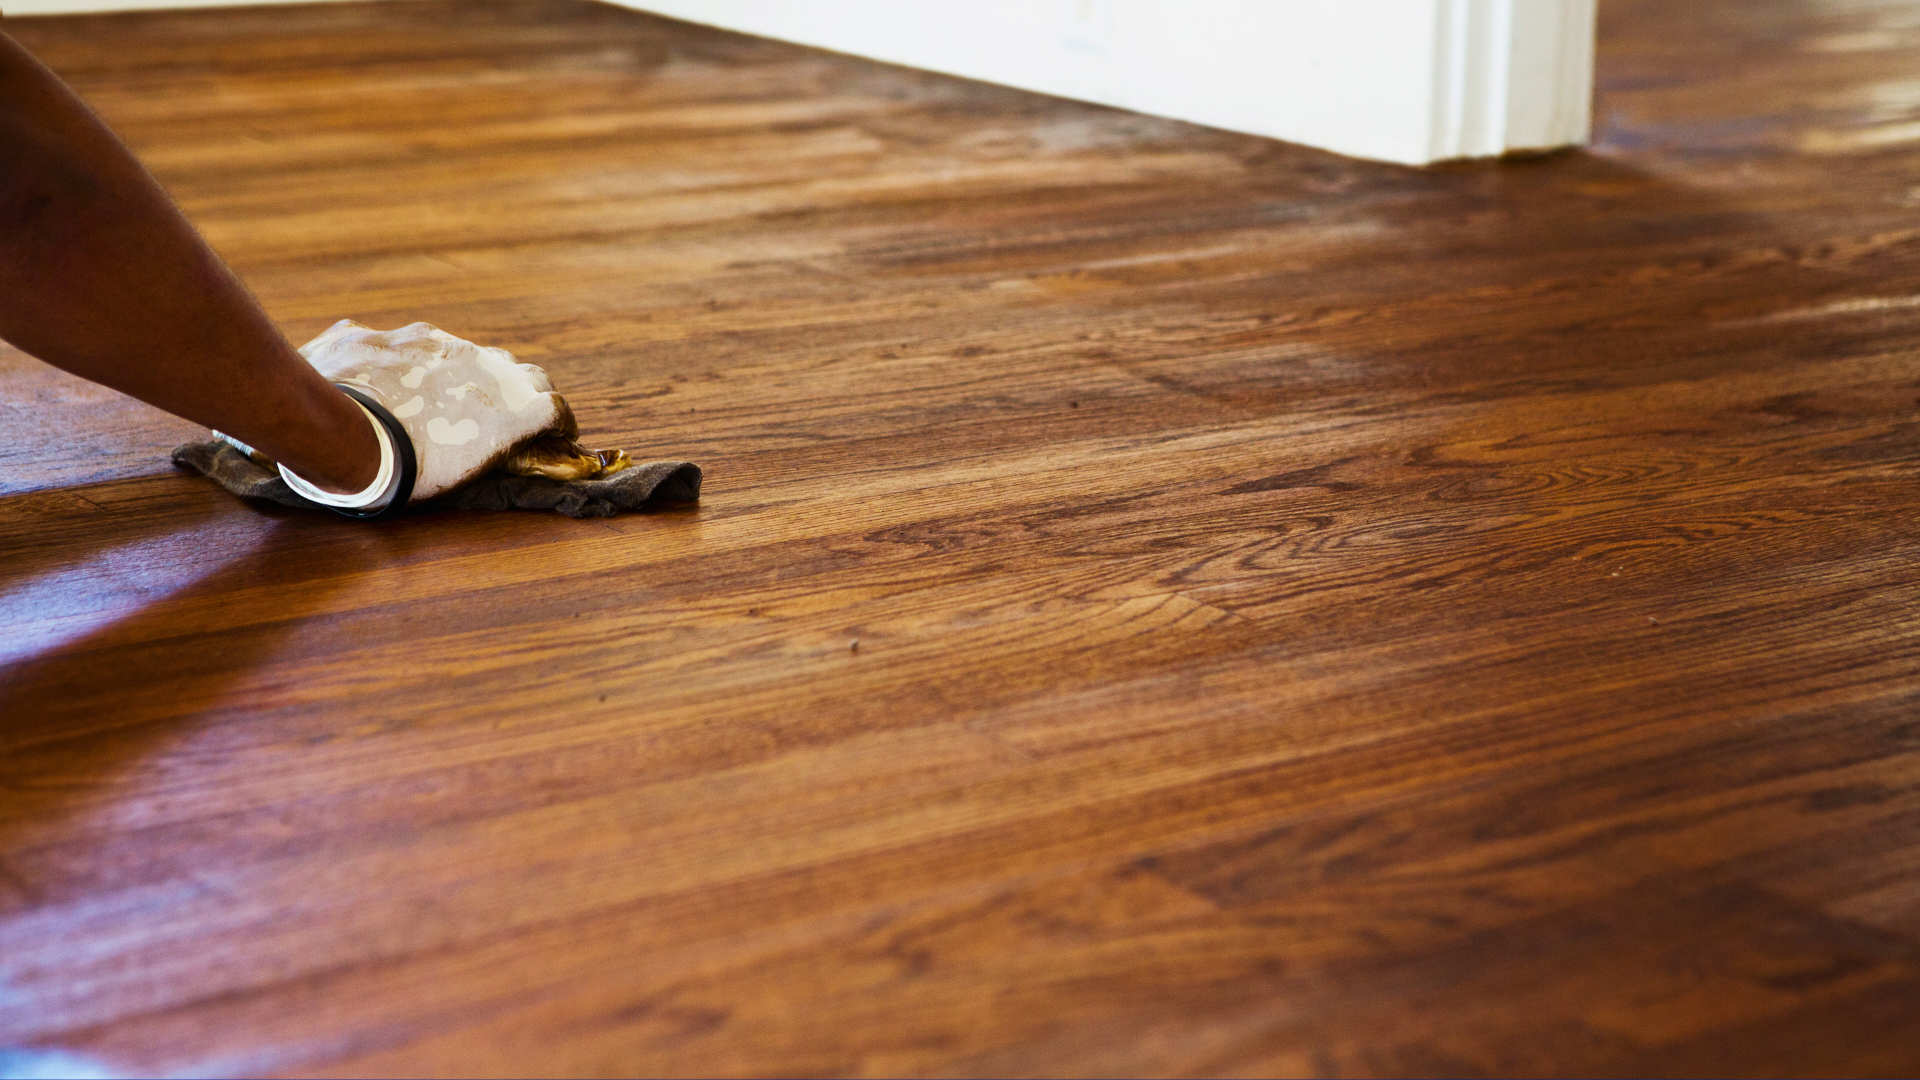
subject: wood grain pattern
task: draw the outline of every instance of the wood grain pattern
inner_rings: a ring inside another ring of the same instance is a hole
[[[1540,159],[1407,170],[697,28],[575,0],[418,0],[8,21],[124,133],[297,341],[344,316],[381,326],[425,319],[549,367],[594,443],[701,462],[709,481],[700,507],[607,520],[444,512],[376,528],[244,507],[164,459],[193,429],[0,348],[0,1045],[67,1050],[123,1072],[229,1074],[1911,1074],[1920,1064],[1920,619],[1915,613],[1920,463],[1920,4],[1611,0],[1603,6],[1596,146]]]

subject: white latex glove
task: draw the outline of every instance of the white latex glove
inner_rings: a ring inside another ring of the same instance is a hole
[[[410,503],[424,501],[483,475],[528,441],[545,434],[576,438],[577,424],[565,399],[553,390],[543,368],[517,362],[507,350],[482,347],[422,322],[383,332],[343,319],[302,347],[299,352],[331,382],[352,385],[382,404],[403,426],[413,447],[418,472]]]

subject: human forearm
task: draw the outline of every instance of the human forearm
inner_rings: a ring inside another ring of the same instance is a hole
[[[279,334],[257,304],[127,149],[59,79],[0,31],[0,338],[67,371],[125,392],[164,410],[232,434],[300,473],[337,490],[355,490],[371,481],[379,454],[375,437],[357,407],[327,384]]]

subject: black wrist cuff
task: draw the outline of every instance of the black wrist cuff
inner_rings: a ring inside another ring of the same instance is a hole
[[[388,432],[393,449],[398,480],[392,497],[385,505],[377,509],[363,509],[328,507],[337,513],[354,519],[371,521],[393,517],[402,512],[410,501],[417,477],[416,459],[413,444],[402,424],[388,410],[369,395],[350,384],[334,383],[337,388],[364,407]]]

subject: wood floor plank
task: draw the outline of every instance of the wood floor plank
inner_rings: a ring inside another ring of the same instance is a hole
[[[1406,169],[706,29],[580,0],[409,0],[6,20],[124,134],[296,341],[346,316],[383,327],[424,319],[547,367],[594,442],[704,466],[700,505],[604,520],[436,511],[369,528],[240,504],[165,458],[196,429],[0,348],[0,1045],[69,1051],[109,1072],[296,1075],[761,1074],[1910,1074],[1920,1059],[1920,617],[1915,617],[1920,407],[1920,99],[1911,92],[1920,4],[1610,0],[1602,6],[1594,146],[1539,158]]]

